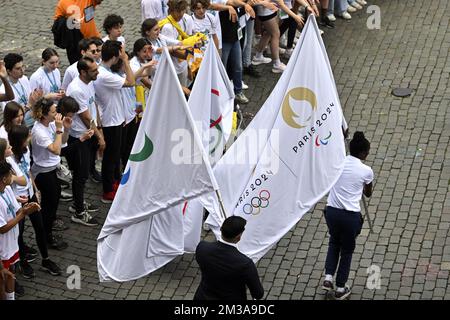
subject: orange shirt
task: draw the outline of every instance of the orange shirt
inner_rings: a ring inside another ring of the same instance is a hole
[[[60,0],[56,6],[54,20],[62,16],[67,17],[67,18],[72,17],[78,20],[81,20],[81,28],[80,30],[84,37],[85,38],[96,37],[100,37],[100,33],[98,31],[94,20],[94,16],[96,4],[96,0]]]

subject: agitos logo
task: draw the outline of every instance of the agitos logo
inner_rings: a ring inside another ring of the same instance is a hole
[[[288,91],[283,101],[282,108],[282,115],[283,119],[288,126],[295,129],[306,129],[305,133],[291,149],[296,153],[308,143],[314,140],[313,136],[317,133],[327,120],[332,112],[334,105],[333,101],[326,107],[326,111],[321,114],[315,121],[311,123],[314,114],[318,109],[318,103],[316,95],[312,90],[304,87],[297,87]],[[299,115],[295,113],[291,105],[291,100],[300,101],[307,101],[312,111],[308,117],[301,119]],[[332,135],[331,130],[326,137],[321,139],[318,134],[315,140],[315,145],[318,147],[322,145],[327,146]]]

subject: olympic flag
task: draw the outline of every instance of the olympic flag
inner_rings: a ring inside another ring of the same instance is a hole
[[[227,214],[242,216],[247,220],[246,230],[239,244],[240,251],[257,261],[280,239],[292,228],[311,207],[327,194],[342,172],[345,155],[344,137],[342,131],[343,116],[330,64],[314,17],[310,16],[299,41],[282,76],[263,106],[248,127],[215,166],[213,170],[221,192]],[[214,193],[200,198],[210,213],[207,222],[212,228],[217,238],[220,237],[220,226],[223,220],[220,214],[218,201]]]
[[[143,120],[141,124],[120,186],[98,239],[97,258],[100,281],[127,281],[142,277],[159,268],[184,252],[183,243],[183,218],[181,212],[172,209],[188,200],[194,199],[203,194],[218,189],[211,170],[208,157],[205,151],[191,115],[168,52],[164,49],[158,70],[148,99],[152,107],[146,109]],[[177,153],[181,148],[188,152]]]

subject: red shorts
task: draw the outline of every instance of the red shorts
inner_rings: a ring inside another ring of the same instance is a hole
[[[3,267],[6,269],[9,269],[11,265],[13,265],[20,260],[19,252],[16,252],[10,259],[6,260],[2,260]]]

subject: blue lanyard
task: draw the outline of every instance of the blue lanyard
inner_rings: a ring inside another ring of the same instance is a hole
[[[19,102],[23,104],[23,105],[27,105],[28,104],[28,100],[26,96],[24,87],[23,86],[19,80],[18,81],[19,84],[21,88],[21,93],[16,86],[10,80],[10,83],[16,92],[18,93],[19,97]]]
[[[54,74],[52,70],[52,72],[49,73],[51,73],[53,78],[53,83],[49,76],[47,72],[44,69],[44,72],[46,75],[51,85],[51,92],[56,93],[58,93],[59,89],[59,88],[56,83],[56,79]]]
[[[12,204],[12,202],[9,198],[7,194],[5,200],[5,194],[4,192],[0,192],[0,195],[3,200],[8,207],[7,211],[9,212],[7,213],[14,217],[16,217],[16,214],[15,209]]]
[[[23,173],[26,177],[27,182],[28,182],[30,178],[29,173],[29,166],[24,156],[22,156],[22,158],[20,162],[18,164],[19,168],[21,169]]]

